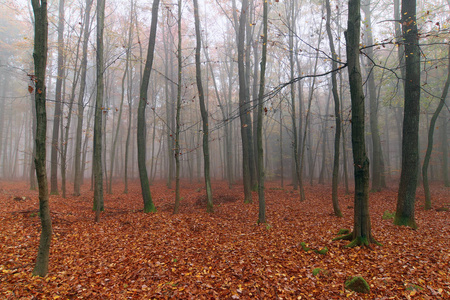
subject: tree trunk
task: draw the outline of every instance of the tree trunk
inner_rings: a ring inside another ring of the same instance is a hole
[[[340,147],[341,125],[341,115],[338,90],[337,83],[337,79],[336,72],[331,73],[332,90],[334,105],[335,128],[334,147],[334,155],[332,177],[332,201],[334,214],[338,217],[342,217],[342,213],[339,206],[338,195],[339,162]],[[326,27],[332,59],[331,68],[334,71],[337,67],[337,55],[334,44],[333,39],[331,28],[331,13],[330,0],[326,0],[326,10],[327,12]]]
[[[178,0],[178,37],[177,56],[178,66],[177,95],[176,112],[175,145],[175,185],[176,183],[175,197],[174,214],[178,213],[181,199],[180,192],[180,158],[181,152],[179,140],[180,138],[180,116],[181,110],[182,74],[182,49],[181,20],[182,16],[181,11],[182,0]]]
[[[251,134],[251,130],[246,129],[252,125],[248,118],[249,112],[249,105],[247,97],[247,85],[245,73],[245,64],[244,60],[245,54],[245,32],[249,5],[248,4],[248,0],[243,0],[242,3],[241,13],[239,19],[239,28],[237,33],[238,55],[238,66],[239,88],[239,113],[241,125],[242,156],[244,195],[244,203],[252,203],[251,184],[251,171],[250,160],[251,156],[250,153],[251,149],[249,131]]]
[[[88,45],[90,32],[90,13],[93,1],[94,0],[86,0],[86,8],[84,20],[84,28],[83,37],[84,35],[82,50],[81,70],[80,87],[78,98],[77,124],[77,128],[75,144],[75,158],[74,193],[75,196],[79,196],[82,179],[81,166],[82,139],[83,125],[84,103],[84,97],[86,86]]]
[[[258,181],[258,192],[259,206],[258,223],[266,223],[266,213],[265,198],[264,185],[265,177],[264,166],[263,143],[263,135],[262,137],[263,126],[264,100],[265,78],[267,49],[268,33],[268,4],[266,0],[263,0],[263,36],[260,69],[260,77],[258,101],[257,130],[257,158],[258,163],[257,167]]]
[[[103,41],[104,21],[105,0],[97,0],[97,47],[96,62],[97,88],[94,123],[93,160],[94,193],[95,222],[100,222],[100,211],[104,211],[103,196],[103,182],[102,159],[102,120],[103,116],[104,77]]]
[[[201,44],[201,35],[199,15],[198,4],[198,0],[193,0],[194,8],[195,25],[196,41],[196,51],[195,55],[196,65],[196,77],[197,87],[199,95],[199,101],[201,116],[202,117],[203,141],[204,172],[207,201],[207,212],[213,212],[213,201],[211,188],[210,173],[210,166],[209,143],[208,141],[209,137],[209,132],[208,113],[206,109],[204,96],[203,91],[201,72],[201,62],[200,58]]]
[[[46,108],[46,96],[45,77],[47,58],[48,27],[47,6],[47,1],[32,0],[33,9],[35,21],[35,27],[34,50],[33,55],[34,61],[35,75],[33,79],[35,86],[36,128],[36,156],[35,161],[39,192],[39,208],[41,223],[41,231],[39,247],[35,266],[33,270],[33,275],[44,276],[48,273],[49,254],[52,232],[52,225],[49,206],[49,201],[48,186],[46,168],[46,129],[47,125]]]
[[[362,8],[365,15],[365,22],[366,26],[365,28],[366,44],[370,46],[366,50],[366,54],[369,61],[368,62],[366,68],[368,76],[369,105],[370,111],[370,125],[372,145],[372,189],[374,191],[380,191],[382,187],[382,166],[383,164],[382,151],[380,139],[378,120],[378,107],[374,75],[374,70],[372,64],[374,55],[373,52],[373,39],[371,21],[370,0],[366,0]]]
[[[434,131],[437,119],[445,103],[447,96],[450,83],[450,47],[449,45],[448,54],[447,79],[444,87],[440,101],[431,119],[430,124],[428,135],[428,143],[426,153],[424,159],[422,170],[423,181],[423,185],[425,194],[425,209],[427,210],[431,209],[431,198],[429,185],[428,180],[428,168],[432,150],[433,148],[433,139]],[[442,142],[446,144],[445,136]]]
[[[402,164],[399,189],[398,194],[396,214],[394,220],[394,224],[399,225],[405,225],[414,228],[418,228],[415,219],[415,201],[417,184],[419,157],[418,141],[420,108],[420,51],[418,41],[418,32],[416,20],[416,0],[402,0],[402,28],[405,47],[405,53],[409,53],[405,57],[406,68],[405,69],[404,94],[404,111],[403,126],[402,149]]]
[[[147,103],[147,94],[153,61],[157,26],[159,4],[160,0],[154,0],[152,7],[152,18],[150,32],[148,52],[141,83],[137,122],[137,134],[138,156],[139,177],[140,177],[141,188],[144,205],[144,212],[155,212],[156,210],[152,200],[146,166],[146,157],[145,118],[145,111]]]
[[[366,154],[365,145],[365,105],[361,71],[359,62],[360,26],[360,0],[350,0],[348,4],[348,28],[346,34],[346,43],[348,67],[351,98],[352,117],[351,121],[352,129],[352,138],[354,169],[355,190],[354,201],[354,225],[353,232],[348,235],[340,238],[352,240],[347,246],[351,247],[359,245],[366,246],[376,242],[372,235],[369,211],[369,161]]]
[[[64,17],[64,4],[65,0],[59,0],[59,5],[58,30],[58,43],[57,47],[58,51],[57,72],[56,86],[55,95],[55,102],[54,117],[52,138],[51,149],[51,188],[50,193],[57,195],[58,193],[58,180],[57,175],[58,171],[58,141],[62,110],[61,108],[62,98],[62,83],[64,79],[65,68],[64,67],[64,26],[65,22]]]

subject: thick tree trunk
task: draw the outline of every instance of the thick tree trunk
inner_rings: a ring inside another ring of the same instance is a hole
[[[414,228],[418,228],[415,219],[415,202],[417,183],[419,160],[419,146],[418,142],[420,107],[420,50],[418,42],[418,32],[416,20],[416,0],[402,0],[402,28],[405,47],[405,53],[409,53],[405,57],[406,68],[405,69],[404,94],[404,113],[403,126],[402,149],[402,164],[397,204],[396,214],[394,220],[394,224],[399,225],[405,225]]]
[[[445,85],[443,89],[441,98],[439,103],[431,119],[430,124],[428,135],[428,143],[426,153],[424,159],[422,170],[423,181],[423,185],[425,194],[425,209],[431,209],[431,198],[429,185],[428,178],[428,170],[429,162],[431,158],[431,155],[433,147],[433,139],[434,131],[437,119],[441,111],[444,106],[450,84],[450,45],[449,47],[448,54],[447,79]],[[441,143],[446,143],[445,137]]]
[[[45,276],[48,272],[49,255],[52,232],[52,225],[49,206],[49,201],[48,186],[46,168],[46,130],[47,126],[46,107],[46,96],[45,77],[48,46],[47,47],[48,34],[47,1],[32,0],[33,9],[35,21],[35,27],[34,50],[33,55],[34,61],[35,75],[33,79],[35,87],[36,127],[36,138],[35,142],[36,148],[36,156],[35,161],[39,192],[39,208],[41,223],[41,231],[39,247],[35,266],[33,270],[33,275],[41,276]]]
[[[144,212],[155,212],[156,210],[152,200],[146,166],[146,152],[145,123],[145,111],[148,99],[147,93],[153,61],[157,28],[158,12],[160,0],[154,0],[152,7],[152,18],[150,32],[148,52],[141,83],[140,93],[137,122],[137,133],[138,155],[138,160],[139,174],[144,205]]]

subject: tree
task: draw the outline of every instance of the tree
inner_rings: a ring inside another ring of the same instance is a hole
[[[369,103],[370,115],[369,113],[371,135],[372,147],[372,185],[371,189],[374,191],[380,191],[383,186],[383,165],[384,165],[379,131],[378,114],[378,100],[376,94],[376,88],[375,84],[374,71],[372,67],[374,55],[373,47],[370,46],[374,44],[371,24],[372,22],[371,17],[370,0],[366,0],[362,8],[365,15],[365,30],[366,43],[368,46],[365,51],[369,62],[366,68],[368,76],[368,85]]]
[[[175,197],[174,214],[178,213],[181,199],[180,192],[180,158],[181,152],[179,138],[180,140],[180,120],[181,108],[182,76],[182,48],[181,21],[182,13],[181,15],[182,7],[181,9],[182,1],[178,0],[178,37],[177,56],[178,70],[177,91],[176,114],[175,121],[176,119],[175,134],[175,182],[176,186],[175,191]]]
[[[146,166],[146,149],[145,126],[145,111],[147,103],[147,99],[148,89],[154,54],[157,25],[159,4],[160,0],[154,0],[152,7],[152,17],[149,40],[148,52],[141,83],[137,120],[137,141],[139,177],[140,177],[141,189],[144,205],[144,212],[155,212],[156,210],[152,200],[149,184],[149,181]]]
[[[52,138],[51,157],[51,194],[58,194],[58,180],[57,176],[58,162],[58,143],[59,133],[62,111],[61,105],[62,103],[62,85],[65,74],[64,61],[64,26],[65,22],[64,17],[64,6],[65,0],[59,0],[58,32],[58,42],[57,47],[58,51],[57,72],[56,87],[55,96],[56,100],[55,104],[54,117]]]
[[[81,165],[81,159],[82,131],[83,125],[84,103],[84,96],[86,87],[87,67],[87,57],[88,45],[90,33],[90,13],[93,1],[94,0],[86,0],[86,6],[84,18],[84,24],[82,52],[82,58],[80,67],[81,69],[80,87],[79,90],[77,112],[77,128],[75,144],[75,161],[74,190],[74,195],[80,195],[80,190],[82,178]]]
[[[346,35],[346,47],[348,68],[351,99],[351,105],[352,113],[351,120],[354,169],[355,190],[354,201],[354,227],[352,233],[336,238],[351,240],[347,247],[360,246],[369,246],[373,243],[377,243],[372,236],[369,209],[369,162],[365,148],[365,105],[361,71],[359,62],[360,26],[361,17],[360,12],[360,0],[350,0],[348,3],[348,23]]]
[[[239,19],[239,25],[237,33],[238,70],[239,84],[239,113],[241,125],[242,154],[243,174],[244,196],[244,203],[252,203],[251,186],[251,167],[250,163],[252,147],[249,142],[251,137],[251,123],[249,111],[249,105],[247,97],[247,85],[245,73],[245,64],[244,60],[245,54],[245,32],[247,20],[248,8],[249,7],[248,0],[243,0],[242,2],[241,13]]]
[[[418,174],[419,152],[419,134],[420,98],[420,51],[418,37],[418,30],[416,20],[416,0],[402,0],[402,10],[401,17],[403,40],[406,55],[405,56],[404,99],[404,108],[402,146],[402,158],[400,182],[399,186],[396,212],[394,220],[394,224],[399,225],[405,225],[414,228],[418,228],[415,219],[415,200]]]
[[[425,209],[431,209],[431,198],[429,185],[428,178],[428,168],[430,160],[433,147],[433,139],[434,131],[437,119],[441,111],[444,106],[450,84],[450,45],[448,51],[448,56],[447,77],[440,101],[431,119],[430,124],[428,135],[428,143],[426,152],[423,163],[422,170],[423,184],[425,195]],[[441,142],[445,143],[445,139]]]
[[[99,223],[100,211],[104,209],[103,198],[103,182],[102,159],[102,116],[104,108],[103,107],[104,85],[104,65],[103,42],[105,0],[97,0],[97,45],[96,64],[97,88],[94,123],[93,160],[94,191],[94,209],[96,212],[95,221]]]
[[[199,102],[201,115],[202,119],[203,141],[202,145],[203,147],[204,169],[205,185],[206,189],[207,203],[207,212],[213,212],[213,203],[211,187],[210,172],[210,165],[209,144],[208,113],[206,109],[202,82],[201,71],[201,63],[200,59],[201,47],[200,21],[199,17],[198,0],[193,0],[194,8],[195,27],[196,39],[196,51],[195,55],[196,65],[196,79],[199,98]]]
[[[47,1],[43,0],[31,0],[32,4],[35,22],[34,50],[33,53],[35,74],[32,78],[35,84],[36,128],[36,140],[35,138],[36,153],[35,162],[39,193],[39,208],[41,223],[41,231],[39,247],[35,266],[33,270],[33,275],[41,276],[45,276],[48,272],[49,255],[52,232],[52,224],[50,215],[48,186],[46,168],[46,130],[47,126],[46,107],[46,92],[45,79],[47,59],[48,44],[48,28]]]
[[[332,176],[332,201],[334,214],[339,217],[342,217],[342,213],[339,206],[338,197],[338,187],[339,165],[340,146],[341,126],[341,120],[340,103],[338,91],[337,80],[336,72],[332,72],[331,76],[332,86],[332,91],[334,102],[335,131],[334,146],[334,156]],[[334,45],[333,38],[331,30],[331,12],[330,1],[326,0],[326,8],[327,14],[326,25],[326,29],[329,41],[330,50],[331,52],[332,70],[335,70],[337,67],[337,54]]]
[[[259,88],[258,103],[257,128],[257,159],[258,189],[259,208],[258,223],[266,223],[266,216],[265,212],[266,208],[265,204],[264,179],[265,181],[264,166],[263,139],[262,135],[263,119],[263,115],[264,111],[263,106],[265,82],[265,76],[267,55],[268,27],[268,4],[266,0],[263,0],[263,37],[262,46],[261,61],[260,65],[261,67]]]

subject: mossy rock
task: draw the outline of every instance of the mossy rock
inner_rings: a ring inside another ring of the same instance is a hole
[[[395,213],[392,213],[387,210],[383,213],[382,219],[384,220],[393,219],[395,215]]]
[[[345,282],[345,288],[349,290],[354,291],[358,293],[370,293],[370,287],[369,285],[363,277],[360,276],[356,276],[349,279]]]
[[[337,234],[338,235],[342,235],[349,234],[350,232],[350,230],[345,228],[342,228],[341,230],[340,228]]]

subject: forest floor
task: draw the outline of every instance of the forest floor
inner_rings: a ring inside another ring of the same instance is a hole
[[[348,241],[331,241],[341,228],[352,228],[353,216],[353,197],[341,191],[340,203],[344,218],[332,216],[331,191],[328,185],[306,186],[307,201],[299,202],[298,192],[292,190],[292,186],[280,187],[279,183],[266,183],[267,224],[257,225],[258,208],[257,193],[253,193],[253,204],[243,204],[243,188],[237,184],[231,191],[225,182],[213,182],[215,209],[213,214],[206,213],[204,191],[201,183],[182,182],[182,205],[179,214],[173,216],[174,189],[168,189],[162,181],[151,187],[153,199],[158,211],[148,214],[142,212],[143,205],[138,182],[131,184],[129,194],[123,194],[123,185],[117,183],[112,195],[105,194],[105,211],[101,215],[101,223],[95,223],[92,208],[92,193],[86,185],[81,197],[50,196],[50,203],[53,228],[49,273],[45,278],[31,277],[38,246],[40,227],[37,191],[29,191],[27,183],[15,182],[0,182],[0,299],[267,299],[450,299],[450,212],[443,209],[450,207],[449,189],[438,185],[432,185],[433,209],[425,212],[423,192],[419,187],[416,210],[417,230],[392,225],[392,219],[382,219],[384,211],[395,212],[397,187],[370,194],[370,204],[372,233],[382,245],[369,248],[344,248]],[[371,294],[360,294],[344,289],[344,281],[354,275],[362,275],[370,285]],[[319,250],[325,247],[329,250],[325,255],[303,250],[302,243],[309,248]]]

